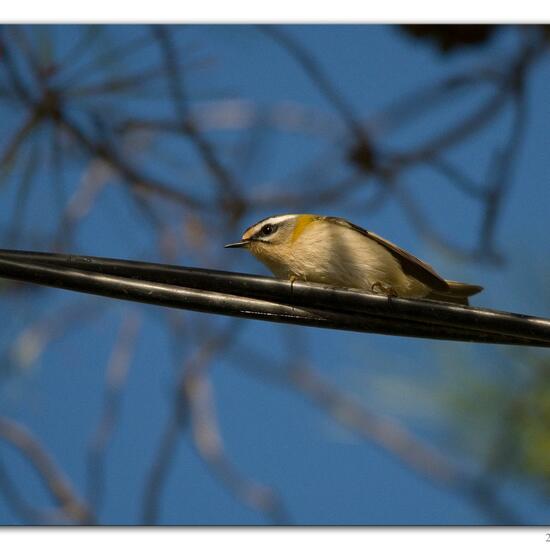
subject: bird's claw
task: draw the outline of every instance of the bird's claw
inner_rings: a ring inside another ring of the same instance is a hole
[[[389,285],[380,282],[376,282],[371,285],[371,291],[376,294],[381,294],[386,296],[390,298],[398,296],[395,290]]]

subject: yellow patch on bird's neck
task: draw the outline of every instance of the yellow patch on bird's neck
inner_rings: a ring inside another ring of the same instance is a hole
[[[315,215],[304,214],[299,216],[298,216],[295,227],[291,236],[291,242],[294,243],[300,236],[303,232],[309,225],[309,224],[317,219]]]

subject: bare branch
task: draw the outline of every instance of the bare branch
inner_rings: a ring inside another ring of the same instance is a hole
[[[88,474],[87,487],[88,502],[97,515],[101,506],[104,492],[104,480],[105,458],[106,452],[118,419],[121,395],[127,376],[141,322],[140,316],[130,311],[124,317],[106,369],[106,386],[102,413],[96,429],[90,440],[87,459],[87,470]]]
[[[101,143],[96,143],[90,138],[74,123],[64,116],[60,117],[60,123],[68,132],[72,136],[91,154],[105,161],[117,171],[127,182],[138,190],[147,193],[178,203],[187,208],[195,208],[199,209],[203,206],[202,202],[181,190],[177,189],[170,185],[150,177],[143,176],[125,162],[112,150]]]
[[[42,523],[44,519],[44,514],[40,511],[27,503],[21,496],[18,491],[17,485],[13,482],[2,461],[0,459],[0,490],[4,495],[6,501],[12,511],[23,523],[30,524]]]
[[[492,520],[505,525],[517,525],[523,523],[515,512],[503,502],[487,479],[473,475],[461,469],[435,448],[419,439],[403,425],[396,421],[372,411],[360,404],[351,396],[323,379],[313,370],[307,366],[305,356],[301,356],[299,350],[293,347],[294,353],[288,365],[274,365],[270,367],[270,359],[266,357],[251,357],[251,351],[247,350],[248,357],[242,358],[235,366],[267,382],[274,383],[295,391],[321,409],[331,418],[364,440],[381,448],[423,477],[435,484],[452,490],[480,507]]]
[[[79,300],[64,307],[59,308],[26,325],[22,331],[14,338],[8,350],[8,356],[20,369],[24,370],[30,367],[40,356],[52,341],[63,336],[72,329],[81,329],[85,322],[95,319],[101,312],[103,307],[100,303],[83,300]]]
[[[227,456],[225,451],[214,408],[214,400],[210,381],[207,377],[202,366],[194,365],[194,370],[187,375],[185,382],[185,389],[190,406],[193,440],[199,454],[225,486],[234,494],[237,499],[253,509],[261,512],[269,518],[274,524],[285,525],[290,523],[290,519],[281,500],[274,490],[269,487],[248,479],[238,472]]]
[[[221,207],[230,209],[232,221],[238,221],[243,214],[245,206],[240,189],[233,177],[220,161],[214,148],[201,134],[190,117],[188,102],[182,80],[182,72],[178,65],[177,52],[172,42],[170,34],[167,28],[160,26],[152,26],[153,34],[157,40],[164,55],[165,68],[170,91],[177,116],[182,129],[196,149],[198,155],[217,183],[221,199],[220,203]]]
[[[486,208],[479,239],[480,253],[487,255],[494,255],[494,233],[503,202],[513,179],[513,166],[523,140],[527,117],[524,93],[519,89],[515,96],[514,108],[514,117],[508,140],[503,149],[495,153],[492,169],[489,175],[489,181],[486,193]]]
[[[142,511],[141,522],[145,525],[157,525],[160,514],[160,501],[169,470],[173,463],[182,428],[187,418],[187,404],[181,398],[175,406],[176,408],[166,424],[157,450],[155,459],[146,480],[142,505]]]
[[[229,490],[244,504],[264,514],[275,523],[288,523],[289,519],[280,500],[271,488],[255,483],[240,475],[225,455],[215,416],[211,414],[212,401],[205,389],[209,387],[206,381],[206,370],[215,355],[224,350],[235,337],[236,323],[230,323],[222,332],[205,340],[191,358],[186,361],[178,391],[175,399],[173,413],[168,420],[155,461],[147,482],[143,510],[143,521],[147,524],[157,523],[158,517],[160,494],[169,468],[172,463],[178,439],[184,426],[191,420],[195,447],[200,455]]]
[[[94,519],[86,504],[77,494],[66,477],[36,438],[23,426],[6,417],[0,417],[0,437],[13,446],[29,460],[56,501],[61,511],[69,520],[82,524],[94,523]]]
[[[314,57],[309,54],[306,49],[288,35],[275,26],[269,25],[260,25],[258,28],[286,49],[289,54],[300,64],[304,71],[332,105],[339,113],[354,136],[356,142],[362,144],[365,149],[371,149],[370,140],[364,127],[358,122],[358,118],[351,107],[344,98],[342,94],[336,89],[321,68]]]

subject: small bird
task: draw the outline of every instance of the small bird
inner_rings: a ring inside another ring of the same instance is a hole
[[[245,231],[241,241],[226,245],[226,248],[242,247],[247,249],[258,259],[268,267],[277,278],[287,279],[293,282],[297,280],[363,290],[371,293],[382,294],[393,297],[422,298],[468,305],[468,297],[482,291],[483,287],[444,279],[429,265],[387,240],[342,218],[309,214],[287,214],[269,217],[254,224]]]

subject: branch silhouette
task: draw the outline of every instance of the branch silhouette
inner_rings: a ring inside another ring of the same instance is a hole
[[[72,522],[83,524],[94,523],[94,518],[84,500],[77,494],[64,474],[58,467],[39,441],[24,427],[18,423],[6,417],[0,417],[0,438],[11,445],[26,457],[32,465],[57,503],[59,515]]]

